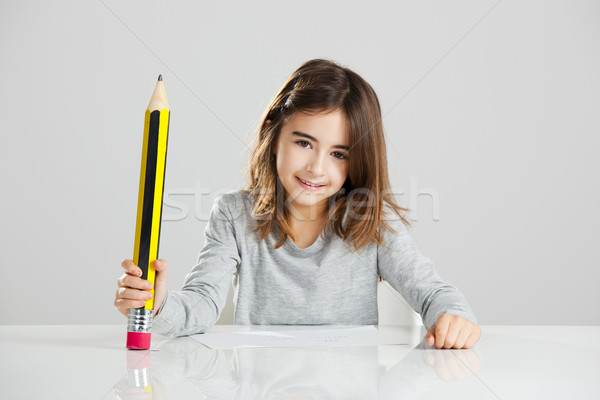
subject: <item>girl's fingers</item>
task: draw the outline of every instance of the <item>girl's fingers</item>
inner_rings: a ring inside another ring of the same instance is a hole
[[[168,264],[167,260],[163,259],[158,259],[153,262],[154,267],[157,272],[166,272],[167,268],[168,268]]]
[[[125,272],[129,274],[134,276],[138,276],[138,277],[142,275],[142,272],[140,268],[130,259],[126,259],[122,261],[121,265]]]
[[[481,335],[481,331],[479,327],[475,327],[477,328],[472,332],[471,333],[466,342],[464,348],[468,349],[472,348],[479,339],[480,339]]]
[[[157,286],[166,287],[167,275],[168,262],[163,259],[159,259],[161,260],[155,260],[154,262],[154,266],[156,271],[155,282],[155,286]]]
[[[470,332],[466,330],[461,330],[461,331],[456,340],[455,344],[453,348],[456,349],[461,349],[464,347],[467,340],[470,334]]]
[[[152,295],[148,290],[153,288],[152,283],[141,278],[142,272],[140,268],[130,259],[126,259],[122,261],[121,266],[125,272],[117,281],[118,288],[115,297],[114,305],[123,315],[127,316],[130,309],[135,308],[139,308],[145,306],[147,300],[151,299]],[[166,260],[161,260],[165,262],[157,270],[166,270],[167,265]]]
[[[456,346],[460,336],[464,334],[464,332],[469,331],[467,324],[468,321],[466,319],[459,317],[453,317],[450,324],[446,338],[445,347],[446,349],[455,348],[461,348]]]
[[[444,347],[445,342],[448,331],[450,321],[446,318],[439,318],[435,325],[436,325],[435,330],[435,344],[438,349],[440,349]]]
[[[140,300],[120,299],[116,299],[114,303],[115,307],[125,314],[127,313],[129,309],[142,307],[145,305],[145,301]]]
[[[426,344],[430,346],[433,346],[435,343],[435,333],[434,335],[435,329],[435,324],[431,327],[430,327],[425,337],[426,339]]]
[[[148,291],[133,289],[121,287],[117,290],[116,297],[117,299],[134,300],[148,300],[152,298],[152,294]]]
[[[126,287],[145,290],[149,290],[153,287],[152,283],[146,280],[142,279],[138,277],[132,276],[127,273],[123,275],[118,279],[118,287]]]

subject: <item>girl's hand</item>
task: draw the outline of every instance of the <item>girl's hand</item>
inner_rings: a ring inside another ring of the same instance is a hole
[[[448,349],[452,348],[457,349],[469,349],[481,338],[481,329],[469,320],[462,317],[448,314],[442,314],[433,326],[428,331],[425,337],[427,345],[432,346],[435,342],[435,346],[439,349],[443,348]]]
[[[124,259],[121,265],[125,272],[117,281],[118,290],[117,288],[114,305],[123,315],[128,316],[129,309],[142,307],[148,299],[152,298],[152,294],[148,290],[152,289],[152,284],[148,281],[141,278],[142,272],[140,268],[130,259]],[[156,273],[155,277],[154,304],[154,316],[160,308],[167,294],[167,273],[168,263],[165,259],[154,260],[154,265]]]

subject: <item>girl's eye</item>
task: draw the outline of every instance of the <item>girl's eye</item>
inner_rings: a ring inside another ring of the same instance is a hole
[[[334,158],[335,157],[342,160],[347,159],[346,155],[340,152],[335,152],[331,154],[334,154]]]
[[[304,140],[301,140],[296,142],[299,146],[305,148],[311,145],[310,144],[310,143]]]
[[[304,148],[308,148],[311,146],[310,142],[309,142],[305,140],[300,140],[295,142],[297,144],[301,147]],[[347,159],[347,157],[344,153],[338,152],[333,152],[334,157],[338,159],[343,160]]]

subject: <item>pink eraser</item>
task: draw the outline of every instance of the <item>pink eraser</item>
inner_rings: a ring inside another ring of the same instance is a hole
[[[150,348],[151,338],[151,333],[133,332],[127,332],[127,343],[126,347],[129,349],[133,349],[146,350]]]

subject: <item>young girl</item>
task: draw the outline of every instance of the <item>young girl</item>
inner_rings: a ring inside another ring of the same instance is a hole
[[[356,73],[331,61],[316,58],[298,68],[271,103],[262,119],[257,141],[249,163],[247,189],[224,193],[215,200],[205,232],[205,244],[181,291],[166,292],[167,260],[155,260],[156,273],[153,330],[167,336],[189,335],[209,330],[220,316],[234,275],[235,324],[338,324],[369,325],[378,323],[377,286],[379,276],[389,282],[421,316],[427,330],[426,343],[441,348],[471,348],[481,337],[473,312],[461,292],[438,275],[431,260],[420,254],[405,225],[410,225],[403,215],[407,209],[400,207],[391,196],[380,106],[373,88]],[[129,309],[143,306],[150,297],[150,283],[140,278],[141,270],[127,258],[122,264],[125,273],[118,281],[115,305],[126,317]]]

